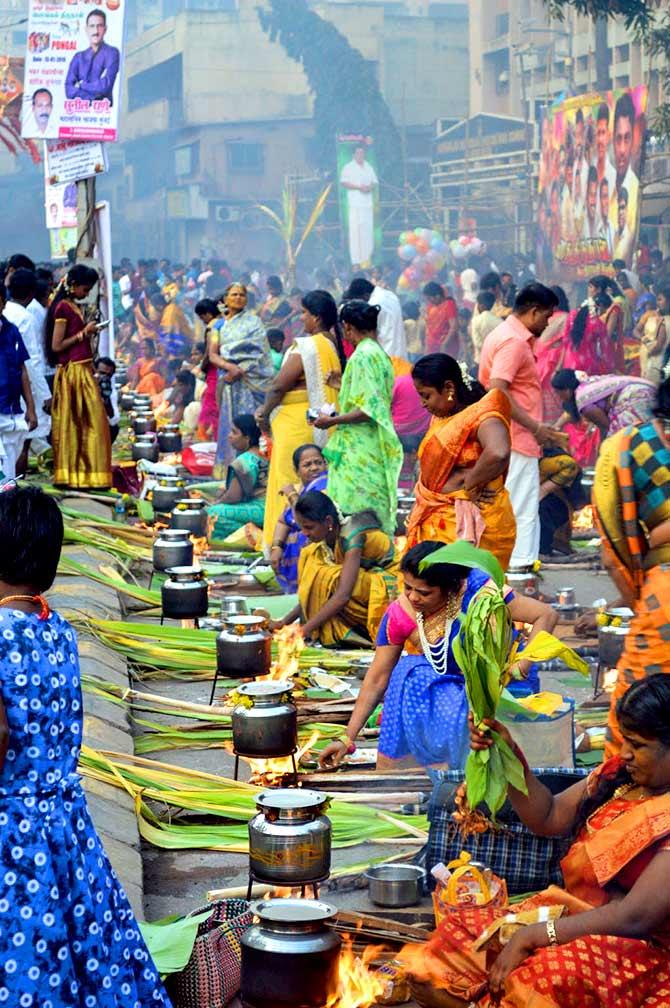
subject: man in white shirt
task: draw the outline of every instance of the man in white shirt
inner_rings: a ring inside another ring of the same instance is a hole
[[[604,175],[599,183],[600,209],[599,225],[597,237],[603,239],[607,242],[608,254],[613,257],[614,249],[614,232],[611,224],[610,215],[610,193],[608,179]]]
[[[380,307],[377,332],[379,343],[389,356],[396,356],[407,360],[406,334],[403,322],[401,305],[398,297],[391,291],[385,288],[373,285],[370,281],[363,277],[352,279],[344,300],[361,299]]]
[[[619,215],[619,205],[622,191],[626,190],[627,217],[626,222],[627,230],[631,236],[635,235],[637,223],[639,188],[639,181],[631,166],[634,140],[635,116],[635,108],[629,92],[624,92],[617,101],[614,114],[614,149],[616,176],[617,200],[612,199],[611,219],[615,229],[620,228]],[[618,258],[626,258],[622,253]]]
[[[616,183],[616,171],[608,156],[611,141],[610,120],[610,112],[607,102],[602,102],[598,110],[596,124],[596,167],[599,185],[605,177],[608,183],[609,198],[613,197]]]
[[[4,310],[4,316],[18,328],[30,358],[26,363],[38,424],[31,434],[31,439],[46,439],[51,429],[51,417],[44,407],[50,405],[51,395],[45,373],[45,362],[43,334],[39,330],[33,314],[27,307],[33,301],[36,288],[36,279],[34,274],[27,269],[19,268],[12,273],[8,283],[9,298]]]
[[[374,168],[365,160],[365,148],[361,145],[355,149],[353,159],[343,167],[340,177],[340,184],[347,190],[349,250],[352,266],[366,265],[371,261],[374,249],[374,189],[379,183]]]

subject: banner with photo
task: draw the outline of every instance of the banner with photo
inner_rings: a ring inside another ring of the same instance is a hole
[[[121,88],[125,8],[123,0],[104,0],[99,5],[81,0],[68,0],[67,4],[30,0],[22,116],[22,136],[37,139],[59,139],[113,141],[117,139]]]
[[[344,134],[337,137],[337,173],[339,186],[340,216],[343,229],[348,245],[351,266],[369,266],[381,248],[382,238],[379,209],[379,183],[374,142],[371,137],[358,134]]]
[[[637,245],[641,196],[641,178],[648,94],[645,85],[634,88],[579,95],[558,102],[546,110],[542,122],[537,241],[537,273],[541,278],[558,282],[583,279],[595,273],[613,273],[612,260],[622,260],[629,268]]]

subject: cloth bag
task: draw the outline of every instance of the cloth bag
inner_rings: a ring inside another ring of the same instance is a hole
[[[174,1008],[225,1008],[239,991],[241,979],[241,935],[252,924],[252,916],[247,901],[240,899],[227,899],[211,903],[211,915],[199,925],[189,962],[181,972],[173,974],[165,980]],[[201,907],[190,916],[198,915],[208,908]]]

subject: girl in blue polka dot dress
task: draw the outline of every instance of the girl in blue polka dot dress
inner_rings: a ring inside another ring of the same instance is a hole
[[[139,931],[137,922],[92,824],[77,769],[82,730],[82,703],[76,635],[67,622],[49,608],[42,596],[55,578],[63,537],[63,523],[57,504],[37,488],[13,489],[0,493],[0,790],[0,1004],[13,1008],[170,1008],[170,1004]]]

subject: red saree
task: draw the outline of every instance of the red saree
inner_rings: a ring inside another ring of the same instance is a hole
[[[670,794],[643,800],[614,799],[600,807],[579,834],[562,863],[566,891],[553,886],[512,908],[464,910],[442,922],[423,950],[420,964],[432,985],[483,1008],[493,1006],[486,985],[486,952],[473,952],[472,945],[490,923],[511,911],[515,913],[543,906],[561,905],[569,916],[610,902],[605,887],[615,880],[620,890],[629,891],[658,851],[670,849]],[[539,949],[509,975],[500,1008],[666,1008],[670,1003],[670,920],[668,926],[653,936],[654,942],[611,936],[586,936],[562,945]],[[601,774],[613,774],[620,765],[618,757],[601,766],[591,776],[588,789],[593,790]],[[412,957],[412,971],[419,974],[416,952]]]
[[[494,499],[476,506],[469,501],[467,492],[462,490],[445,495],[440,492],[454,469],[472,467],[480,457],[482,449],[477,439],[478,428],[488,419],[495,418],[509,426],[511,414],[509,400],[501,390],[493,389],[477,402],[451,417],[434,419],[418,451],[420,470],[419,480],[415,489],[416,502],[407,524],[407,550],[422,541],[454,542],[461,539],[490,551],[506,571],[515,542],[516,526],[508,494],[504,486],[504,476],[498,477],[486,488],[495,491]]]

